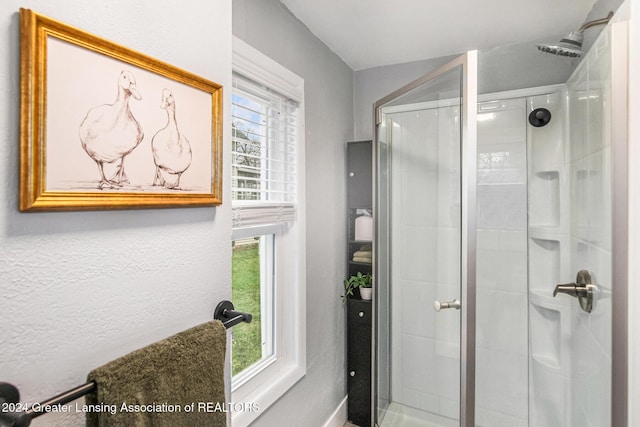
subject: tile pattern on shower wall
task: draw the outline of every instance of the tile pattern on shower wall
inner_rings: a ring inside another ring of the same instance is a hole
[[[525,100],[521,99],[499,100],[479,104],[478,109],[477,263],[476,339],[477,343],[476,376],[476,416],[478,425],[491,426],[503,425],[527,426],[527,363],[528,357],[527,322],[527,186]]]
[[[611,323],[611,213],[611,123],[610,110],[611,64],[610,31],[608,26],[601,34],[568,83],[570,108],[571,208],[570,244],[571,248],[571,271],[586,269],[591,271],[594,281],[599,288],[599,301],[591,314],[580,311],[577,304],[572,305],[572,325],[569,345],[572,363],[570,377],[572,426],[594,425],[608,425],[610,421]]]

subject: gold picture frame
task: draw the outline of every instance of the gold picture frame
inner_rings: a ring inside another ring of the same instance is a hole
[[[176,67],[26,9],[20,9],[21,78],[20,135],[20,211],[38,211],[208,206],[220,205],[222,200],[222,86]]]

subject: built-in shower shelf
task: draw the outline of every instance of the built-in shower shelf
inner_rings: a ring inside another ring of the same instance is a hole
[[[543,287],[534,288],[529,290],[529,301],[533,304],[541,307],[560,310],[561,309],[570,308],[571,300],[565,296],[553,297],[553,291],[555,287],[556,283],[542,284],[538,283],[533,286],[545,286]]]
[[[560,178],[559,177],[561,165],[558,165],[557,168],[549,168],[545,170],[539,170],[535,171],[535,175],[540,178],[548,180],[552,180]]]
[[[498,186],[502,187],[515,186],[522,186],[526,184],[525,182],[478,182],[476,186],[481,187],[485,186],[487,187]]]
[[[541,287],[530,289],[529,294],[530,308],[529,312],[530,328],[530,348],[534,374],[541,371],[553,374],[560,374],[563,366],[562,355],[566,353],[566,342],[564,338],[570,333],[571,300],[563,295],[553,298],[554,283],[537,283],[532,285]]]
[[[565,181],[560,179],[560,172],[556,170],[550,170],[546,169],[543,171],[536,171],[530,176],[531,178],[529,185],[529,219],[532,224],[552,225],[557,226],[561,224],[561,208],[562,202],[566,196],[564,194],[565,189],[563,183]]]
[[[529,228],[529,236],[535,239],[556,241],[560,242],[567,233],[565,227],[558,226],[552,225],[530,225]]]
[[[550,370],[558,374],[563,374],[562,369],[559,360],[555,357],[551,355],[533,353],[532,356],[533,362],[538,365],[541,366],[547,370]]]

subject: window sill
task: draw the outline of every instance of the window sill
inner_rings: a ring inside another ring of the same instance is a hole
[[[290,364],[281,367],[280,369],[273,365],[260,374],[256,375],[253,380],[242,385],[232,392],[232,399],[233,404],[238,404],[237,407],[244,410],[238,411],[232,411],[231,418],[233,427],[246,427],[255,420],[292,387],[305,376],[305,369],[297,365]],[[232,410],[235,405],[231,405]],[[272,367],[276,369],[268,369]]]

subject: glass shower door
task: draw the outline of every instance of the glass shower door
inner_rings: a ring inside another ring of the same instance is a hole
[[[405,425],[444,426],[473,426],[474,414],[475,326],[475,191],[476,169],[476,51],[466,54],[386,97],[376,103],[376,206],[375,319],[374,420],[380,427]]]

